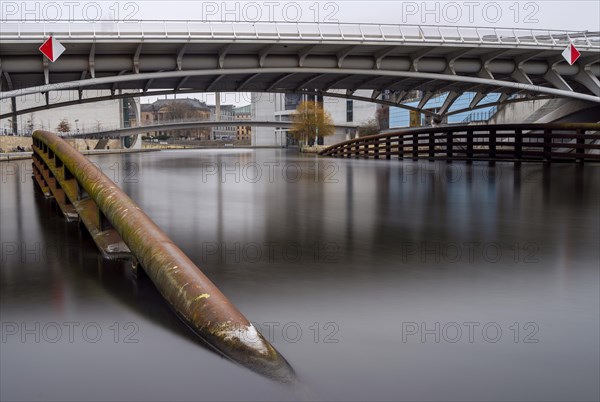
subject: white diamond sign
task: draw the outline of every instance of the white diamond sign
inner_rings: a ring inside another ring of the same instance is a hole
[[[41,53],[45,55],[51,62],[55,62],[66,49],[58,40],[51,36],[41,45],[39,49]]]
[[[573,44],[569,44],[566,49],[562,52],[562,55],[565,59],[572,66],[581,55],[581,53],[577,50]]]

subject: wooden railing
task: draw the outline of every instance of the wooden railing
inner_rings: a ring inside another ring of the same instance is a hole
[[[518,124],[447,126],[407,129],[381,134],[362,137],[332,145],[319,153],[323,156],[346,158],[454,160],[538,161],[542,162],[561,161],[600,161],[600,123],[553,123],[551,124]]]

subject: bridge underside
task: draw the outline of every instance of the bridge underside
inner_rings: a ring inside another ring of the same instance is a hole
[[[38,52],[39,40],[1,41],[0,46],[0,80],[3,99],[43,92],[48,98],[51,91],[80,90],[80,98],[74,101],[85,101],[83,90],[108,90],[115,98],[122,91],[138,90],[141,94],[227,91],[238,92],[303,92],[370,101],[414,109],[442,117],[450,113],[450,108],[459,95],[466,92],[477,93],[468,109],[477,108],[479,102],[489,93],[501,93],[497,105],[507,101],[526,100],[543,97],[567,97],[600,103],[600,50],[595,47],[583,49],[581,59],[571,67],[560,56],[564,46],[502,46],[463,44],[396,43],[283,41],[167,40],[79,41],[69,38],[62,40],[68,51],[55,63],[48,63]],[[449,94],[443,106],[435,112],[422,110],[431,96],[442,93]],[[417,107],[407,107],[401,103],[418,90],[423,99]],[[371,96],[356,97],[356,90],[370,90]],[[46,107],[58,107],[48,101]]]

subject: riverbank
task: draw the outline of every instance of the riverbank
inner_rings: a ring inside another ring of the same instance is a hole
[[[91,150],[79,151],[84,155],[111,155],[118,154],[135,153],[156,152],[161,150],[159,149],[112,149],[108,150]],[[30,159],[32,155],[32,152],[13,152],[11,153],[0,153],[0,162],[21,160]]]
[[[285,148],[280,146],[263,146],[241,145],[226,146],[214,145],[208,145],[204,146],[198,145],[190,145],[168,144],[153,144],[143,143],[143,149],[154,150],[191,150],[214,149],[226,150],[231,149],[280,149]]]
[[[73,138],[65,137],[64,140],[80,152],[91,150],[115,150],[122,149],[122,144],[120,139],[95,139]],[[32,137],[28,136],[0,136],[0,156],[4,153],[17,153],[19,148],[29,152],[32,150]]]

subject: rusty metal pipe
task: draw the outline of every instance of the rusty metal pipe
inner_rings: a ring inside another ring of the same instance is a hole
[[[283,357],[227,298],[145,213],[142,209],[113,182],[95,167],[89,160],[59,137],[52,133],[43,131],[36,131],[33,135],[34,140],[39,140],[61,160],[116,230],[162,295],[177,314],[193,331],[225,356],[263,375],[282,382],[292,382],[295,378],[293,370]],[[75,204],[79,201],[72,198],[71,203]]]

